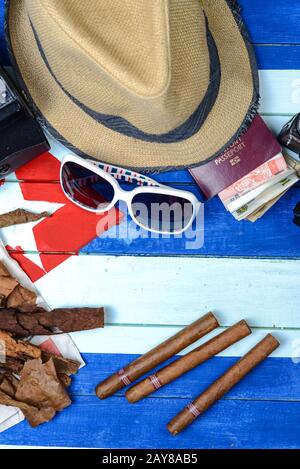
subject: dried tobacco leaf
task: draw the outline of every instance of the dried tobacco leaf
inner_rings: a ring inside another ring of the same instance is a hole
[[[71,401],[64,387],[58,379],[53,359],[43,364],[41,359],[34,359],[26,362],[22,370],[19,383],[17,388],[16,395],[17,400],[24,402],[28,404],[39,408],[44,407],[51,407],[56,411],[62,410],[71,404]]]
[[[5,306],[6,300],[6,296],[2,294],[0,294],[0,308],[4,308]]]
[[[0,262],[0,277],[10,277],[10,273],[9,272],[4,264]]]
[[[20,374],[21,371],[24,365],[24,360],[13,358],[6,357],[5,361],[1,361],[0,364],[0,370],[3,369],[13,373]]]
[[[33,308],[32,312],[28,312],[24,313],[16,309],[2,309],[0,312],[0,330],[4,330],[9,332],[18,337],[25,337],[33,335],[49,335],[56,334],[60,332],[65,333],[100,328],[104,326],[104,308],[84,308],[58,309],[48,312],[39,308]]]
[[[7,394],[0,390],[0,404],[3,405],[16,407],[20,409],[32,427],[35,427],[43,423],[50,421],[54,417],[56,412],[52,407],[48,407],[38,408],[27,404],[27,403],[19,401],[11,397]]]
[[[0,342],[2,346],[1,348],[5,354],[5,357],[16,358],[23,359],[23,360],[27,359],[32,358],[32,359],[41,357],[41,353],[42,353],[40,348],[31,344],[30,343],[15,339],[11,335],[11,334],[0,330]]]
[[[36,305],[37,295],[33,292],[27,289],[19,284],[16,287],[9,295],[7,298],[6,303],[6,307],[9,308],[20,308],[25,306],[26,305],[31,306],[35,306]]]
[[[0,391],[4,392],[4,393],[13,398],[15,397],[15,394],[18,383],[18,381],[10,375],[5,375],[2,380],[1,384],[0,385]]]
[[[0,264],[0,295],[4,298],[2,299],[6,299],[11,293],[19,284],[16,279],[15,279],[10,275],[5,266],[1,263]]]
[[[102,328],[104,324],[104,312],[103,308],[73,308],[69,309],[56,309],[50,312],[42,311],[44,312],[39,311],[32,314],[19,314],[18,317],[19,322],[25,329],[30,331],[32,335],[49,335],[47,334],[59,331],[66,333],[98,328]]]
[[[35,307],[37,297],[35,293],[29,290],[24,287],[13,277],[12,277],[4,264],[0,262],[0,307],[3,308],[8,307],[21,308],[27,306]]]
[[[16,210],[0,215],[0,228],[3,228],[15,225],[33,222],[40,220],[47,217],[52,216],[47,212],[43,212],[39,214],[36,214],[23,209],[16,209]]]
[[[66,374],[62,373],[58,373],[57,375],[62,385],[66,388],[70,386],[71,384],[71,377]]]
[[[80,366],[80,363],[74,360],[65,358],[61,356],[58,356],[48,352],[46,352],[42,350],[42,359],[43,363],[46,362],[51,358],[52,358],[55,366],[56,372],[59,374],[64,374],[69,375],[76,374]]]
[[[27,337],[31,334],[23,328],[18,322],[14,309],[12,310],[1,309],[0,312],[0,330],[5,331],[11,334],[12,335],[19,337]]]

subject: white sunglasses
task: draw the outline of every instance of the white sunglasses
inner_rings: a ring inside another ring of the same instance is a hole
[[[180,234],[190,228],[199,211],[201,204],[191,192],[170,188],[157,182],[150,178],[136,172],[91,160],[86,160],[74,155],[67,155],[61,163],[60,178],[62,188],[67,198],[75,204],[88,211],[101,214],[107,212],[115,206],[118,201],[125,201],[131,217],[137,225],[151,232],[162,234]],[[136,186],[132,191],[134,185]]]

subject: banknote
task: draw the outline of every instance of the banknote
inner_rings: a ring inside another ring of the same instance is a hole
[[[259,219],[271,208],[288,192],[286,191],[283,192],[283,193],[271,200],[267,203],[251,214],[247,217],[247,220],[253,223],[257,221]]]
[[[228,210],[232,211],[237,209],[237,205],[235,205],[235,208],[231,208],[231,204],[240,204],[240,207],[249,201],[250,193],[256,189],[269,182],[275,177],[288,169],[284,156],[280,153],[245,176],[221,192],[220,191],[219,197]],[[239,202],[240,199],[244,199],[242,203]],[[252,198],[256,197],[255,194]],[[245,200],[248,196],[248,200]]]
[[[240,208],[249,203],[259,198],[262,193],[265,193],[266,190],[272,187],[278,183],[282,180],[291,176],[295,173],[295,171],[287,168],[287,169],[274,176],[264,183],[260,185],[256,188],[248,192],[239,198],[232,202],[227,205],[225,205],[228,211],[232,212],[236,211]]]
[[[240,208],[232,213],[235,218],[240,221],[248,217],[255,212],[262,208],[272,200],[281,195],[285,192],[296,183],[299,179],[294,170],[289,177],[285,177],[265,191],[258,197]]]

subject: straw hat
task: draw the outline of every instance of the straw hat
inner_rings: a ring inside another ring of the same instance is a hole
[[[251,44],[234,0],[31,0],[9,0],[7,4],[7,36],[13,63],[16,69],[24,95],[44,125],[66,145],[80,155],[92,157],[99,160],[141,170],[163,170],[196,166],[216,156],[248,127],[257,109],[258,101],[258,84],[256,64]]]

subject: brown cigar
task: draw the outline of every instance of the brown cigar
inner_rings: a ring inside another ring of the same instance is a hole
[[[156,366],[170,358],[219,326],[217,319],[212,313],[208,313],[192,324],[188,326],[178,333],[136,360],[117,373],[111,376],[97,386],[96,391],[97,396],[101,399],[105,399],[124,387],[130,384],[143,375],[148,372]]]
[[[269,334],[234,365],[199,396],[170,421],[167,427],[171,434],[176,435],[186,428],[188,426],[197,418],[207,410],[252,370],[272,353],[280,344],[273,336]]]
[[[140,400],[194,368],[206,361],[243,338],[251,334],[251,330],[245,320],[243,320],[223,332],[179,359],[167,366],[161,369],[155,374],[145,379],[129,389],[126,393],[126,397],[130,403],[134,403]]]

